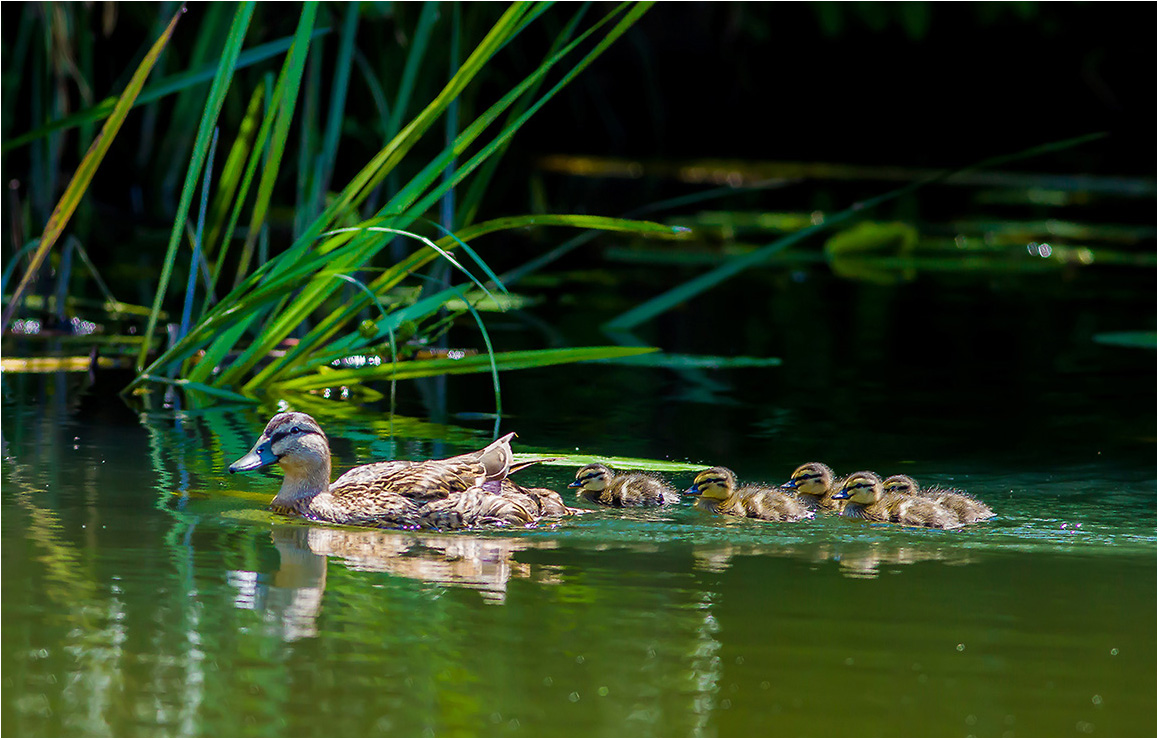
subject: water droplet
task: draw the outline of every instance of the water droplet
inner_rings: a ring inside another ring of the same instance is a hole
[[[549,676],[548,676],[543,679],[543,683],[544,685],[549,687],[553,685],[553,681],[551,677]]]
[[[959,643],[956,647],[957,652],[962,652],[964,651],[966,646],[965,647],[964,643]]]
[[[1101,696],[1096,694],[1091,698],[1092,704],[1097,706],[1102,704],[1103,700]]]
[[[1117,656],[1119,652],[1117,648],[1112,648],[1109,653],[1113,656]]]
[[[571,692],[568,697],[569,701],[573,703],[578,702],[580,699],[578,692]]]
[[[608,695],[609,691],[608,686],[602,686],[597,690],[598,695],[602,697]]]

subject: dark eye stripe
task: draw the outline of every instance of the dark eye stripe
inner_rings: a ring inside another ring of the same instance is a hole
[[[270,438],[271,445],[283,439],[296,433],[301,435],[312,434],[321,434],[320,431],[309,429],[303,429],[295,427],[295,430],[287,431],[278,431],[272,434]]]

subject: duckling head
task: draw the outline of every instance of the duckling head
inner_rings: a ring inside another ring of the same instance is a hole
[[[847,499],[853,503],[864,505],[873,504],[883,496],[882,482],[879,476],[871,471],[861,471],[849,475],[843,482],[839,491],[833,494],[832,499]]]
[[[600,493],[607,488],[613,477],[612,471],[605,465],[594,463],[580,468],[576,474],[576,479],[567,487],[582,489],[576,493],[590,492]]]
[[[721,467],[714,467],[698,473],[693,484],[685,493],[692,494],[705,498],[724,501],[729,498],[736,486],[736,476],[731,470]]]
[[[329,484],[330,454],[327,437],[315,420],[307,414],[296,412],[284,412],[274,416],[250,451],[229,466],[229,473],[255,470],[276,463],[280,465],[287,478],[315,478],[320,473],[324,474],[324,485]]]
[[[833,472],[827,465],[817,462],[811,462],[800,466],[793,473],[789,481],[785,483],[783,487],[797,490],[805,494],[820,496],[826,493],[833,484],[834,476]]]
[[[883,491],[886,493],[893,493],[910,496],[918,494],[919,487],[916,481],[908,475],[894,475],[885,479],[882,484]]]

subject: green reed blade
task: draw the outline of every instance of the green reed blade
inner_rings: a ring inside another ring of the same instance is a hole
[[[499,147],[494,155],[486,160],[472,179],[466,193],[461,199],[456,223],[463,224],[473,221],[488,187],[511,140],[508,139]],[[585,2],[559,33],[554,35],[552,45],[547,54],[549,59],[559,54],[574,34],[580,22],[590,8],[590,3]],[[546,76],[538,76],[508,112],[504,126],[509,126],[523,114],[531,103],[546,80]]]
[[[317,299],[312,296],[330,288],[319,280],[314,280],[294,305],[282,313],[273,327],[267,327],[255,345],[264,348],[264,354],[253,353],[252,357],[255,361],[264,356],[310,313],[317,307]],[[248,390],[274,380],[282,369],[292,364],[300,357],[313,351],[338,328],[324,323],[317,326],[299,341],[295,347],[257,373],[242,387]],[[372,231],[395,234],[417,240],[439,253],[442,257],[463,273],[482,290],[489,295],[482,283],[468,270],[445,250],[429,239],[413,233],[385,227],[357,227],[348,229],[338,229],[326,234]],[[229,372],[229,379],[223,377],[222,383],[240,376],[243,364],[252,360],[244,354]],[[346,318],[356,314],[349,302],[341,309]],[[322,278],[327,272],[317,275]]]
[[[5,310],[0,326],[7,329],[22,295],[71,217],[120,128],[161,52],[171,37],[182,10],[176,14],[141,62],[114,107],[100,133],[91,145],[53,211],[41,237],[39,246]]]
[[[387,122],[386,132],[387,138],[392,138],[401,130],[403,118],[409,108],[410,101],[426,50],[429,44],[430,36],[439,15],[439,3],[427,0],[423,6],[407,56],[390,116]]]
[[[358,3],[351,3],[347,8],[339,39],[339,48],[335,66],[334,80],[331,85],[327,121],[322,143],[321,158],[323,165],[323,171],[315,183],[316,187],[312,202],[320,203],[331,182],[339,140],[342,130],[343,116],[352,68],[355,43],[360,16],[360,8]]]
[[[276,384],[277,389],[296,390],[318,389],[342,385],[351,385],[373,380],[406,379],[444,375],[466,374],[490,371],[492,357],[485,355],[474,355],[457,359],[447,358],[403,361],[388,365],[371,366],[348,370],[333,370],[297,378]],[[501,371],[535,368],[655,352],[655,347],[628,347],[589,347],[505,352],[493,354],[494,365]]]
[[[85,123],[99,121],[109,116],[117,103],[117,99],[109,98],[92,107],[58,119],[5,142],[0,147],[0,152],[4,153],[44,137],[57,131],[70,129]],[[218,72],[219,64],[215,63],[199,69],[184,72],[165,78],[142,90],[132,107],[148,104],[213,79]],[[285,37],[253,48],[244,52],[239,57],[234,69],[243,69],[284,53],[291,45],[293,37]],[[330,29],[323,28],[314,31],[311,38],[316,38],[328,33]]]
[[[237,135],[224,164],[218,183],[218,192],[210,211],[208,236],[205,241],[204,250],[207,256],[212,256],[218,241],[224,237],[208,288],[209,294],[213,291],[220,273],[224,255],[228,250],[228,245],[235,220],[229,220],[227,229],[227,212],[236,201],[248,154],[251,150],[258,126],[257,122],[264,98],[264,87],[260,86],[253,91]],[[203,312],[209,307],[208,294],[203,308]],[[244,201],[244,195],[239,199]]]
[[[457,170],[454,177],[436,187],[414,206],[410,208],[410,212],[425,212],[448,190],[458,184],[498,150],[526,121],[601,54],[651,7],[651,3],[640,3],[631,6],[627,12],[590,52],[586,55],[537,101],[530,106],[479,152]],[[501,101],[503,109],[514,102],[523,91],[546,73],[551,67],[595,30],[607,22],[627,4],[622,4],[574,41],[558,54],[544,63]],[[460,151],[487,126],[502,113],[501,104],[495,104],[457,139],[454,152],[444,151],[440,158],[428,165],[427,171],[445,166],[442,160],[451,158]],[[410,193],[404,191],[387,206],[392,210],[400,210],[396,202]],[[434,176],[427,176],[433,182]]]
[[[186,390],[192,390],[222,399],[250,405],[257,403],[255,398],[243,395],[224,389],[184,379],[175,379],[142,373],[142,378],[147,381],[170,385]]]
[[[307,58],[311,33],[317,9],[317,0],[310,0],[304,4],[293,44],[288,55],[282,75],[281,98],[275,90],[274,101],[276,115],[274,120],[272,136],[267,153],[267,161],[261,176],[235,285],[246,272],[261,226],[264,222],[286,145]]]
[[[144,368],[147,351],[168,286],[178,247],[201,170],[207,156],[213,131],[232,78],[237,58],[254,9],[253,1],[239,4],[222,53],[222,60],[211,86],[199,127],[189,167],[187,171],[177,212],[154,300],[153,307],[145,332],[146,341],[137,360],[138,372]]]
[[[957,170],[948,170],[856,204],[845,210],[826,218],[824,222],[781,238],[755,251],[732,258],[719,266],[657,296],[610,320],[603,327],[610,331],[621,331],[630,329],[692,298],[750,267],[763,263],[770,257],[816,234],[867,213],[870,209],[962,172],[989,168],[1043,154],[1072,148],[1105,137],[1105,133],[1096,133],[1038,146],[1012,154],[987,159]]]

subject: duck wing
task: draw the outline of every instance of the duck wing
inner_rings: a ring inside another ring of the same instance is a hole
[[[473,486],[463,491],[454,492],[445,498],[429,501],[419,508],[418,515],[425,527],[440,529],[459,529],[483,525],[522,525],[534,522],[537,517],[513,499],[487,491],[477,486]]]

